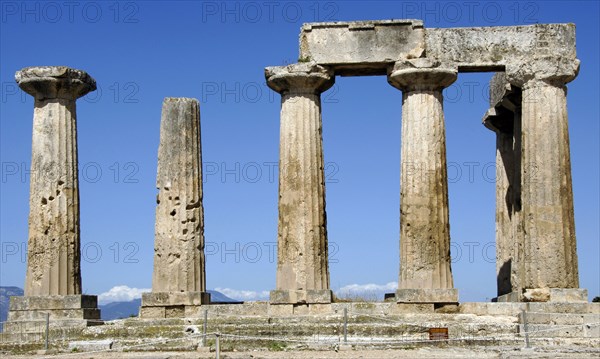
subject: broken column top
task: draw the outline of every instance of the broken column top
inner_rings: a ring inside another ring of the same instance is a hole
[[[63,66],[42,66],[38,67],[28,67],[16,72],[15,79],[21,89],[37,99],[49,99],[53,98],[76,99],[83,96],[92,91],[96,90],[96,82],[88,73],[84,71]]]
[[[199,103],[199,101],[198,100],[194,98],[180,97],[165,97],[163,102],[180,102],[189,103],[187,102]]]

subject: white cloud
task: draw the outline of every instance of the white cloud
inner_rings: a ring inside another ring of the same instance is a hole
[[[355,297],[362,297],[368,299],[383,299],[383,294],[397,291],[398,286],[398,282],[389,282],[385,284],[377,284],[373,283],[363,284],[350,284],[342,287],[334,291],[337,296],[342,298]],[[266,300],[269,298],[269,291],[263,291],[241,290],[217,287],[213,289],[233,299],[245,301]]]
[[[218,287],[213,290],[220,292],[229,297],[233,299],[245,301],[260,300],[264,300],[269,298],[269,291],[257,291],[243,290],[239,290],[228,288],[222,288]]]
[[[385,284],[377,284],[373,283],[363,284],[352,284],[344,286],[334,291],[338,297],[343,298],[362,297],[366,299],[375,299],[382,300],[385,293],[394,292],[398,289],[398,282],[389,282]]]
[[[105,304],[113,302],[124,301],[129,301],[140,298],[143,292],[149,292],[152,290],[148,288],[131,288],[125,285],[120,285],[112,288],[108,291],[99,295],[98,300],[100,304]]]
[[[383,297],[383,293],[394,292],[398,286],[398,282],[389,282],[385,284],[377,284],[373,283],[363,284],[350,284],[335,290],[335,294],[340,297],[347,297],[360,296],[369,298],[374,296]],[[150,288],[131,288],[125,285],[112,287],[109,291],[103,293],[98,296],[99,304],[105,304],[120,301],[130,301],[134,299],[141,298],[142,292],[151,292]],[[240,290],[229,288],[222,288],[218,287],[213,290],[220,292],[233,299],[245,301],[266,300],[269,298],[269,291]]]

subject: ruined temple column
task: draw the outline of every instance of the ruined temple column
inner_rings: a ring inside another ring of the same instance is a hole
[[[400,261],[399,289],[396,294],[398,303],[458,303],[458,291],[454,289],[451,268],[445,133],[442,90],[457,79],[457,69],[440,66],[425,59],[418,59],[395,64],[388,77],[389,84],[403,91],[402,114],[401,176]]]
[[[521,94],[521,89],[508,83],[504,71],[495,74],[490,83],[490,106],[483,119],[483,124],[496,134],[496,262],[497,276],[497,296],[496,301],[506,301],[516,293],[520,291],[520,281],[523,271],[523,230],[521,214]]]
[[[579,69],[579,60],[556,58],[539,58],[517,66],[507,66],[507,77],[511,84],[522,88],[521,120],[521,171],[522,185],[521,192],[524,239],[523,272],[521,282],[521,300],[530,301],[587,301],[587,291],[579,288],[578,265],[576,247],[567,113],[566,102],[566,84],[575,78]]]
[[[76,100],[96,88],[96,82],[86,72],[61,66],[53,67],[28,67],[16,73],[15,78],[21,89],[35,98],[33,123],[28,251],[27,267],[24,297],[11,297],[9,319],[6,330],[11,332],[11,325],[17,325],[17,321],[40,320],[49,312],[53,321],[67,318],[84,319],[77,324],[87,325],[86,319],[100,319],[100,313],[97,307],[97,296],[81,295],[79,200],[77,151]]]
[[[333,74],[323,67],[308,63],[304,63],[281,67],[270,67],[265,70],[268,86],[282,95],[280,135],[279,187],[278,258],[277,267],[276,290],[271,292],[270,300],[272,304],[319,303],[329,303],[333,299],[329,284],[327,237],[325,203],[324,162],[323,158],[321,108],[320,94],[331,87],[334,82]]]
[[[158,189],[156,214],[154,267],[151,293],[143,293],[141,317],[181,317],[190,315],[194,307],[210,303],[210,294],[206,292],[204,245],[204,227],[201,161],[201,140],[199,103],[196,99],[186,98],[165,98],[162,110],[158,159],[157,184]]]

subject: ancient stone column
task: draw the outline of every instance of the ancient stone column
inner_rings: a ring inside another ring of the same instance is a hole
[[[15,78],[21,89],[35,98],[33,123],[28,252],[24,297],[11,297],[9,321],[41,320],[47,311],[54,321],[67,318],[80,319],[100,319],[96,296],[81,295],[80,244],[76,111],[76,99],[96,89],[96,82],[86,72],[61,66],[53,67],[30,67],[17,72]],[[87,325],[85,321],[79,324]]]
[[[566,100],[566,84],[575,78],[579,69],[579,60],[563,58],[537,58],[522,64],[507,67],[507,77],[511,84],[522,88],[521,121],[521,171],[522,185],[521,192],[524,239],[524,256],[521,300],[530,301],[587,301],[587,291],[579,288],[578,265],[576,247],[567,113]]]
[[[181,317],[186,315],[186,308],[210,303],[210,295],[206,290],[204,246],[204,227],[202,181],[201,140],[199,102],[195,99],[187,98],[167,98],[163,101],[158,156],[157,187],[158,188],[155,229],[155,248],[152,293],[144,293],[142,299],[142,317]],[[187,315],[194,308],[187,308]]]
[[[490,83],[490,108],[486,113],[482,123],[496,134],[496,253],[497,287],[498,300],[504,301],[505,297],[511,293],[520,291],[520,279],[522,275],[523,237],[521,214],[521,162],[521,89],[508,83],[504,71],[495,74]]]
[[[278,254],[276,286],[276,290],[272,291],[270,299],[272,304],[317,303],[329,303],[333,299],[329,284],[327,231],[326,224],[324,169],[320,94],[330,88],[334,82],[334,75],[325,68],[309,63],[304,63],[281,67],[271,67],[266,69],[265,73],[269,87],[282,95],[280,126]]]
[[[399,288],[396,295],[398,303],[458,303],[458,292],[453,287],[453,282],[451,268],[445,133],[442,90],[456,80],[457,72],[455,68],[448,68],[424,59],[419,59],[395,64],[387,79],[391,85],[403,91],[402,114],[401,176],[400,263]]]

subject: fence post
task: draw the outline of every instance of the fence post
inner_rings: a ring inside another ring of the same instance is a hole
[[[50,314],[48,313],[46,313],[46,324],[45,341],[45,350],[48,350],[49,348],[49,320]]]
[[[344,308],[344,341],[345,345],[347,342],[347,308]]]
[[[206,347],[206,344],[207,324],[208,310],[205,310],[204,313],[204,317],[203,332],[203,336],[202,343],[203,347]]]
[[[523,310],[522,313],[523,328],[525,333],[525,340],[526,348],[529,349],[530,347],[529,336],[529,332],[527,319],[526,310]]]
[[[216,340],[215,345],[216,359],[220,359],[220,333],[215,333]]]

